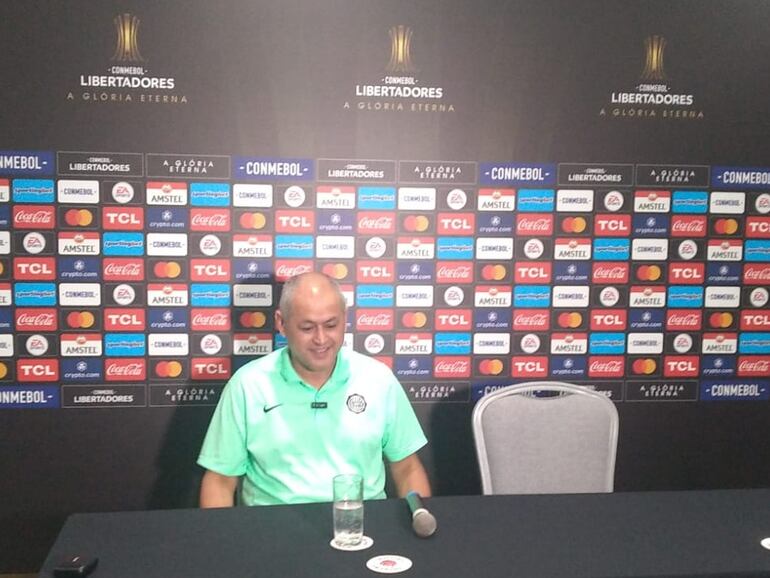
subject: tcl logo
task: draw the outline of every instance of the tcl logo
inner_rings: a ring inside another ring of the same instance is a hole
[[[59,377],[59,367],[57,359],[47,359],[43,360],[17,360],[17,379],[21,382],[27,382],[31,381],[48,382],[58,381]]]
[[[740,324],[740,329],[744,331],[759,330],[770,331],[770,312],[766,311],[761,311],[746,310],[741,311]]]
[[[190,277],[192,281],[207,281],[211,282],[218,281],[229,281],[231,278],[231,264],[230,260],[224,259],[192,259],[190,263]]]
[[[627,310],[623,309],[609,309],[603,310],[592,310],[590,314],[590,327],[591,331],[621,330],[625,329],[627,325]]]
[[[314,232],[315,226],[315,214],[311,211],[293,211],[277,210],[275,216],[275,226],[276,232],[283,233],[310,233]]]
[[[548,358],[545,356],[524,356],[513,358],[511,364],[511,375],[515,377],[546,377],[548,372]]]
[[[474,233],[475,229],[475,215],[471,213],[439,213],[437,220],[437,233],[440,235],[470,235]]]
[[[438,309],[435,313],[435,325],[437,331],[454,330],[469,330],[471,327],[472,314],[470,309]]]
[[[697,377],[699,374],[699,357],[695,356],[666,356],[664,359],[664,377]]]
[[[746,223],[746,236],[754,238],[770,238],[770,217],[764,217],[752,216],[747,218]]]
[[[594,222],[594,233],[597,236],[612,237],[625,237],[630,235],[631,227],[631,215],[597,215]]]
[[[221,380],[226,379],[230,376],[231,370],[230,358],[193,358],[191,361],[191,380]]]
[[[55,280],[56,276],[55,265],[55,259],[46,257],[29,258],[27,257],[17,257],[13,259],[14,275],[14,280]]]
[[[128,231],[135,230],[143,230],[144,226],[144,215],[143,208],[139,207],[104,207],[102,214],[102,228],[106,230],[124,230]]]
[[[705,263],[684,263],[674,262],[669,264],[669,279],[672,284],[695,284],[699,285],[704,283]]]
[[[357,281],[360,283],[375,282],[392,282],[395,278],[395,266],[393,262],[389,261],[359,261],[357,265]]]
[[[104,322],[106,331],[129,331],[144,330],[146,326],[146,310],[137,308],[108,308],[104,310]]]
[[[541,284],[550,283],[552,275],[552,262],[533,263],[519,262],[515,266],[515,282],[525,284],[532,283]]]

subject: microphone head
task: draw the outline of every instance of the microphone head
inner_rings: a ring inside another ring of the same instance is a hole
[[[422,509],[414,513],[412,523],[413,529],[416,535],[422,538],[427,538],[434,534],[437,528],[437,523],[435,518],[431,513],[424,509]]]

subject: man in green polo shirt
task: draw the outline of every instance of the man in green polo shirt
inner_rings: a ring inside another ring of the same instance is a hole
[[[364,479],[364,499],[385,498],[385,457],[400,497],[413,490],[427,497],[431,493],[427,476],[416,451],[428,443],[400,383],[384,364],[342,346],[345,327],[345,300],[337,284],[324,274],[306,273],[290,279],[284,286],[275,320],[277,329],[287,338],[287,346],[245,365],[234,374],[224,390],[209,427],[198,461],[206,470],[201,484],[200,507],[232,507],[239,479],[243,478],[241,502],[250,505],[332,501],[332,477],[342,473],[360,473]]]

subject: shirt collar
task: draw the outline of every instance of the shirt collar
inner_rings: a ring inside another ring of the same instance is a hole
[[[346,384],[350,376],[350,364],[348,356],[344,352],[344,346],[337,352],[335,367],[330,377],[321,389],[327,391],[341,385]],[[288,345],[281,350],[280,357],[280,372],[281,376],[286,383],[302,385],[306,387],[312,387],[305,383],[296,371],[291,362]]]

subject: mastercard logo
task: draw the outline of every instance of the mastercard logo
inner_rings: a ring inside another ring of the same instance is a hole
[[[340,280],[346,278],[349,272],[348,267],[344,264],[338,263],[336,264],[327,264],[322,268],[322,272],[332,278],[336,280]]]
[[[584,232],[587,228],[587,220],[583,217],[567,217],[562,221],[561,226],[562,231],[566,233],[580,233]]]
[[[420,312],[407,312],[401,317],[401,321],[404,327],[411,328],[422,328],[426,326],[428,319],[424,313]]]
[[[74,227],[78,226],[83,227],[91,225],[93,222],[93,216],[92,212],[86,209],[71,209],[66,212],[64,217],[67,225]]]
[[[265,326],[267,319],[265,314],[261,312],[244,312],[239,316],[239,321],[242,327],[249,328],[261,328]]]
[[[662,278],[662,270],[660,266],[656,265],[643,265],[638,268],[636,272],[637,279],[644,281],[656,281]]]
[[[580,313],[574,312],[568,313],[566,312],[559,315],[557,321],[560,327],[565,328],[579,328],[583,321],[583,317]]]
[[[499,281],[504,279],[507,273],[505,266],[499,264],[497,265],[486,265],[482,268],[481,273],[483,280],[492,281]]]
[[[0,363],[0,379],[4,379],[8,374],[8,368],[6,364],[4,363]]]
[[[154,265],[153,270],[156,277],[161,278],[175,279],[181,275],[182,269],[178,262],[159,262]]]
[[[79,312],[75,311],[69,313],[66,318],[67,323],[70,328],[78,328],[87,329],[93,327],[95,323],[95,317],[93,313],[86,311]]]
[[[480,373],[484,375],[497,375],[501,374],[504,368],[503,362],[498,359],[483,359],[479,364],[478,368]]]
[[[733,324],[734,318],[732,314],[727,312],[722,313],[714,313],[710,315],[709,320],[710,326],[714,328],[725,328],[729,327]]]
[[[641,375],[649,375],[655,372],[657,367],[656,361],[648,358],[649,359],[637,359],[633,362],[632,369],[634,374]]]
[[[3,263],[1,261],[0,264],[0,275],[2,275],[5,271],[5,267]]]
[[[727,218],[720,218],[715,221],[714,226],[714,233],[721,235],[731,235],[737,232],[739,227],[737,219]]]
[[[411,215],[405,218],[403,222],[404,229],[410,232],[424,232],[428,230],[430,223],[428,217],[420,215],[419,216]]]
[[[162,378],[175,378],[180,376],[182,372],[182,364],[177,361],[160,361],[155,367],[155,375]]]
[[[266,224],[266,220],[265,216],[261,213],[243,213],[239,219],[239,223],[241,227],[245,229],[249,229],[260,230],[264,228]]]

